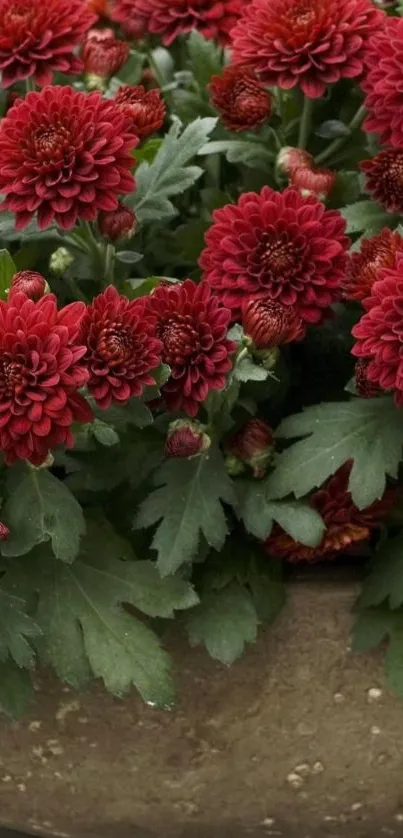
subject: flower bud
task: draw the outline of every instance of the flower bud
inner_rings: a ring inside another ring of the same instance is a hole
[[[49,262],[49,268],[52,273],[57,276],[64,274],[73,262],[74,258],[70,251],[64,247],[59,247],[51,256]]]
[[[361,358],[356,362],[355,369],[355,380],[357,393],[363,398],[369,399],[374,398],[380,395],[382,391],[378,385],[368,380],[367,374],[367,370],[369,363],[369,359]]]
[[[89,90],[105,90],[109,79],[118,72],[129,57],[130,49],[129,44],[125,41],[121,41],[116,38],[112,29],[106,29],[98,30],[94,29],[89,32],[86,39],[83,47],[82,56],[86,81],[86,85]]]
[[[295,169],[290,176],[290,185],[298,188],[302,195],[306,196],[311,195],[316,195],[320,200],[324,200],[330,192],[334,186],[336,178],[336,174],[327,168],[310,168],[302,166]]]
[[[276,166],[280,171],[289,176],[297,169],[301,167],[312,167],[313,161],[312,155],[302,149],[286,146],[281,149],[277,157]]]
[[[172,458],[188,458],[196,456],[208,449],[211,443],[211,439],[204,431],[203,426],[198,423],[185,420],[178,420],[171,423],[169,427],[165,448],[165,456]]]
[[[26,296],[34,301],[37,301],[50,291],[49,285],[43,276],[39,273],[27,270],[18,272],[13,276],[9,293],[10,295],[16,292],[22,292],[26,294]]]
[[[136,217],[134,212],[127,206],[120,202],[117,209],[108,211],[100,211],[98,218],[98,225],[102,236],[112,241],[120,239],[130,239],[135,232],[136,224]]]
[[[263,87],[261,82],[250,68],[239,66],[226,66],[221,75],[213,75],[210,82],[209,87],[212,102],[219,113],[225,128],[237,132],[256,129],[269,119],[272,105],[271,96]]]
[[[166,107],[159,89],[146,90],[142,85],[123,85],[118,90],[114,100],[117,105],[131,121],[131,127],[141,141],[160,129],[164,122],[166,111]]]
[[[279,346],[294,341],[303,339],[305,332],[305,326],[293,306],[285,306],[275,300],[266,299],[262,300],[251,300],[246,303],[243,312],[242,323],[245,334],[252,339],[255,348],[259,350]]]
[[[248,465],[252,468],[254,477],[259,479],[263,477],[268,466],[272,458],[274,450],[274,440],[272,430],[268,423],[263,420],[256,418],[251,418],[231,437],[226,442],[225,447],[227,454],[239,461]]]
[[[0,541],[7,541],[10,535],[10,531],[9,529],[4,523],[0,521]]]

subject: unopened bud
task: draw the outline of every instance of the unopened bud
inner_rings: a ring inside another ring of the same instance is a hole
[[[313,156],[303,149],[286,146],[281,149],[277,157],[276,166],[280,171],[289,176],[297,169],[301,167],[311,167],[313,163]]]
[[[336,174],[327,168],[317,168],[299,167],[292,172],[290,176],[290,184],[299,190],[303,196],[316,195],[320,200],[324,200],[328,195],[334,186],[336,178]]]
[[[100,232],[105,238],[114,241],[120,239],[130,239],[134,234],[136,227],[136,216],[132,209],[120,202],[115,210],[107,211],[100,211],[98,218],[98,224]]]
[[[187,458],[196,456],[208,449],[211,443],[211,439],[204,431],[203,426],[198,423],[185,420],[177,420],[170,424],[165,447],[165,456],[172,458]]]
[[[59,247],[51,256],[49,262],[49,266],[50,270],[55,276],[60,276],[65,273],[70,266],[73,262],[74,258],[70,251],[64,247]]]
[[[82,56],[84,66],[84,70],[87,88],[91,90],[105,90],[109,79],[118,72],[129,57],[130,47],[126,41],[121,41],[116,38],[112,29],[105,28],[100,30],[95,29],[89,31],[83,47]]]
[[[235,477],[239,476],[245,472],[245,466],[243,462],[236,457],[231,455],[225,456],[225,464],[227,472],[230,476]]]
[[[262,300],[249,300],[243,311],[242,323],[245,334],[252,339],[254,347],[259,350],[275,347],[297,340],[301,340],[305,333],[305,327],[296,310],[291,306],[285,306],[275,300],[266,299]]]
[[[45,278],[39,273],[31,271],[20,271],[13,275],[9,292],[9,296],[17,292],[21,292],[25,293],[27,297],[34,301],[41,299],[45,294],[50,292],[49,286]]]
[[[254,477],[259,479],[263,477],[268,466],[272,458],[274,450],[274,439],[272,430],[268,423],[263,420],[256,418],[251,418],[240,428],[241,429],[226,441],[225,448],[228,454],[239,461],[248,465],[252,468]]]

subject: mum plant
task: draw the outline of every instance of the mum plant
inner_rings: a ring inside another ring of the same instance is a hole
[[[0,194],[0,448],[1,452],[0,707],[10,715],[21,713],[29,699],[35,665],[51,665],[62,680],[77,690],[99,677],[113,694],[122,695],[134,685],[148,703],[169,706],[174,696],[165,636],[167,623],[176,615],[193,645],[204,644],[212,658],[229,665],[255,640],[259,624],[273,622],[284,601],[283,575],[293,568],[354,558],[364,578],[352,643],[364,650],[386,639],[390,683],[402,692],[403,599],[401,462],[403,451],[403,198],[403,25],[399,9],[363,0],[149,0],[0,0]]]

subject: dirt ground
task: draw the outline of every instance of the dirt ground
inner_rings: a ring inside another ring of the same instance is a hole
[[[191,650],[177,634],[167,642],[176,662],[179,699],[177,707],[168,713],[145,706],[135,694],[124,701],[113,699],[98,689],[79,697],[47,676],[39,678],[36,699],[28,717],[16,723],[1,722],[0,769],[0,823],[38,835],[66,838],[262,838],[270,836],[289,838],[366,838],[403,835],[403,701],[385,691],[381,655],[355,656],[349,649],[350,613],[357,587],[350,581],[319,582],[295,582],[290,586],[288,607],[273,629],[262,632],[258,644],[229,670],[212,662],[201,649]]]

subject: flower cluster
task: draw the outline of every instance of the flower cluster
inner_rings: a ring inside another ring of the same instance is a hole
[[[112,13],[113,19],[118,22],[129,37],[139,38],[148,33],[160,36],[163,44],[169,46],[180,36],[188,33],[195,29],[208,39],[213,39],[224,45],[229,44],[231,30],[241,14],[243,6],[242,0],[184,0],[115,0]]]

